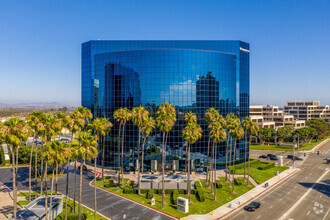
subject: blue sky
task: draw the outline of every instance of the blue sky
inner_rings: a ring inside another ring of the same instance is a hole
[[[127,40],[134,39],[141,40],[145,39],[164,40],[174,39],[225,40],[237,39],[250,43],[251,53],[251,104],[273,104],[281,106],[288,100],[319,100],[324,104],[330,104],[330,94],[329,90],[330,76],[330,1],[306,1],[302,0],[266,1],[177,1],[150,1],[83,1],[14,1],[0,0],[0,73],[1,77],[0,96],[0,103],[31,102],[47,102],[56,101],[62,103],[76,105],[80,104],[80,81],[81,68],[80,49],[81,43],[92,39]]]

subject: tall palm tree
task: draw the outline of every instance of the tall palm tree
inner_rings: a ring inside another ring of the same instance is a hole
[[[228,149],[229,151],[229,167],[231,163],[232,147],[232,138],[229,133],[229,129],[232,122],[232,119],[236,116],[232,113],[230,113],[226,115],[226,125],[225,127],[227,130],[228,135],[226,149],[226,160],[225,164],[226,170],[226,182],[228,182]],[[230,172],[229,174],[229,182],[230,180]],[[230,140],[230,144],[229,146],[229,142]]]
[[[85,158],[89,159],[90,160],[95,157],[98,153],[97,147],[98,145],[97,141],[95,141],[94,137],[89,134],[91,133],[86,132],[83,132],[79,133],[78,138],[77,138],[80,144],[80,146],[77,150],[77,154],[78,156],[81,160],[80,169],[80,175],[79,194],[79,203],[78,216],[80,220],[81,218],[81,211],[82,193],[82,183],[83,167],[85,162]]]
[[[213,108],[209,108],[211,109],[206,110],[205,114],[205,118],[206,122],[210,125],[213,123],[215,115],[218,114],[219,114],[218,111]],[[209,135],[208,136],[208,140],[207,157],[207,163],[206,178],[206,182],[208,185],[209,181],[209,172],[211,169],[211,162],[209,165],[209,160],[210,156],[209,151],[210,153],[210,141],[211,139]],[[210,133],[210,130],[209,131]]]
[[[246,178],[246,161],[247,145],[247,131],[249,128],[249,127],[251,120],[249,117],[247,117],[243,119],[241,123],[244,129],[245,144],[244,159],[244,182]]]
[[[18,162],[18,148],[22,145],[22,141],[26,141],[28,138],[28,127],[26,123],[22,120],[16,117],[12,117],[11,119],[3,123],[1,128],[1,132],[4,136],[5,142],[7,145],[12,147],[12,162],[13,184],[13,198],[14,196],[13,205],[14,209],[13,211],[13,215],[14,219],[16,219],[17,207],[17,187],[16,180],[17,182]],[[15,161],[15,156],[16,156],[16,160]],[[16,155],[15,154],[16,151]]]
[[[217,144],[222,142],[226,140],[226,132],[221,123],[221,119],[218,121],[214,122],[212,129],[210,132],[210,135],[215,145],[214,158],[214,183],[213,181],[214,187],[214,201],[217,201],[216,196],[216,179],[217,181],[216,172],[216,164]]]
[[[137,149],[138,155],[138,168],[137,166],[138,172],[138,195],[140,195],[140,156],[140,147],[141,131],[143,126],[145,122],[149,116],[149,112],[142,106],[138,106],[140,107],[135,107],[133,108],[131,113],[132,115],[131,119],[133,123],[137,126],[138,126],[138,151]]]
[[[240,124],[240,120],[239,119],[235,117],[232,122],[229,128],[229,132],[231,136],[232,136],[235,141],[234,146],[233,166],[233,167],[232,192],[233,193],[237,193],[234,190],[235,180],[234,182],[235,169],[235,165],[236,157],[235,152],[236,154],[236,149],[237,141],[241,139],[243,137],[244,133],[244,131]]]
[[[186,124],[193,123],[197,123],[197,115],[190,111],[184,115],[184,119]],[[187,163],[189,163],[189,160],[187,159],[189,144],[187,144],[186,147],[186,156],[185,165],[186,169],[185,169],[186,171],[186,175],[188,175],[189,171],[188,173],[188,168]],[[188,141],[187,143],[189,143]],[[188,188],[188,185],[187,186]]]
[[[73,138],[76,134],[78,132],[85,126],[86,122],[82,113],[78,111],[78,107],[72,112],[66,116],[64,126],[70,131],[71,141],[72,144]],[[74,172],[73,191],[73,212],[75,213],[76,189],[76,161],[77,157],[75,157],[74,162]],[[69,173],[70,163],[72,158],[68,158],[67,163],[67,167],[66,186],[66,199],[68,195]],[[66,202],[65,215],[66,217],[67,215],[67,204]]]
[[[164,103],[158,107],[157,113],[157,117],[156,121],[157,123],[157,127],[163,132],[162,147],[162,208],[164,208],[165,200],[165,162],[166,156],[165,152],[166,148],[168,133],[173,127],[176,121],[176,112],[175,108],[172,104],[168,103]]]
[[[251,136],[255,136],[259,131],[260,127],[258,126],[256,122],[253,122],[251,119],[247,127],[246,128],[249,135],[249,145],[248,162],[248,168],[247,183],[250,188],[249,182],[250,172],[250,156],[251,140]]]
[[[42,113],[39,111],[36,110],[29,115],[28,115],[26,119],[28,124],[33,131],[33,139],[30,152],[29,174],[29,200],[31,203],[31,182],[32,166],[33,150],[33,146],[36,140],[36,138],[40,133],[40,131],[43,127],[43,125],[41,121],[41,117]],[[35,199],[37,196],[37,154],[38,148],[36,144],[35,148],[35,152],[36,156],[35,157]]]
[[[113,125],[112,124],[107,118],[97,118],[93,120],[92,123],[87,125],[87,127],[91,130],[88,132],[91,132],[94,136],[95,141],[99,141],[101,134],[104,138],[104,140],[107,133],[109,133]],[[97,155],[96,153],[94,160],[94,204],[94,210],[95,220],[97,215],[96,212],[97,208],[96,197],[96,169],[97,159]],[[103,142],[102,150],[104,153],[104,141]],[[104,156],[103,154],[102,152],[102,156]]]
[[[190,175],[191,171],[190,154],[190,148],[192,144],[193,144],[201,138],[203,132],[201,128],[197,123],[197,117],[196,115],[192,113],[188,113],[187,116],[186,118],[185,116],[186,122],[189,124],[183,129],[182,133],[183,137],[188,143],[188,166],[187,185],[187,189],[189,200],[190,202],[191,200],[191,193],[190,195],[191,189]]]
[[[155,120],[151,117],[147,117],[147,118],[144,122],[143,126],[142,126],[141,130],[142,134],[143,132],[144,138],[142,146],[142,161],[141,165],[142,163],[141,169],[142,167],[142,175],[144,171],[144,148],[145,142],[147,138],[153,130],[155,127]]]
[[[131,112],[126,108],[120,108],[114,112],[114,118],[116,122],[119,122],[119,127],[118,132],[119,130],[118,149],[118,185],[120,188],[120,172],[121,172],[123,176],[123,159],[124,143],[125,135],[124,137],[125,127],[126,123],[130,120],[131,116]],[[121,157],[120,154],[120,139],[122,140],[121,151]],[[102,180],[103,178],[103,160],[102,162]],[[122,133],[122,138],[121,135],[121,131]]]

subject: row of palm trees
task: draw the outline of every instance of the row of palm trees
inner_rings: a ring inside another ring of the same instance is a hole
[[[102,134],[103,137],[109,132],[112,126],[111,122],[105,118],[99,118],[92,120],[93,116],[89,110],[83,107],[79,107],[71,113],[67,115],[60,113],[56,115],[52,114],[46,114],[39,111],[34,111],[31,115],[27,116],[26,121],[14,117],[0,125],[0,137],[1,143],[5,143],[10,148],[12,148],[13,192],[14,202],[13,200],[14,211],[13,216],[16,220],[17,206],[17,192],[18,152],[19,147],[32,136],[33,140],[31,148],[29,168],[29,201],[31,201],[31,185],[33,151],[35,151],[34,169],[35,187],[35,197],[37,197],[37,190],[38,176],[41,176],[40,189],[40,194],[45,194],[45,205],[46,219],[52,219],[52,212],[47,210],[48,193],[47,182],[47,173],[48,167],[52,168],[51,188],[50,197],[50,204],[52,204],[52,199],[53,191],[57,194],[58,171],[60,167],[64,168],[67,164],[66,195],[67,201],[69,184],[69,165],[72,160],[75,164],[74,168],[73,195],[73,210],[75,213],[76,187],[76,162],[80,159],[80,173],[82,174],[84,162],[86,158],[90,160],[94,157],[94,171],[96,171],[96,161],[98,153],[97,142]],[[69,129],[71,136],[71,140],[70,144],[56,140],[63,128]],[[46,143],[41,147],[40,157],[41,157],[40,171],[38,168],[38,148],[35,144],[38,136]],[[80,220],[81,218],[82,179],[80,174],[79,191],[79,201],[78,214]],[[96,219],[96,190],[95,193],[95,205],[94,210]],[[67,202],[65,208],[65,219],[67,219]],[[102,150],[104,153],[104,141]]]

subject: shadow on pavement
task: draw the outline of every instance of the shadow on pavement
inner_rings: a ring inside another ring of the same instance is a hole
[[[330,181],[329,179],[327,180],[320,181],[323,183],[298,183],[301,185],[307,188],[311,188],[313,185],[314,184],[316,185],[313,188],[313,189],[318,191],[318,192],[322,193],[327,196],[330,197]]]

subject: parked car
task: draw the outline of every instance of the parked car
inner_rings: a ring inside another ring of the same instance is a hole
[[[264,155],[262,155],[258,157],[261,158],[268,159],[268,156]]]
[[[34,140],[34,144],[37,145],[35,146],[42,145],[45,143],[43,141],[37,140],[35,142]]]
[[[254,211],[261,206],[261,203],[256,201],[254,201],[252,202],[246,206],[245,205],[244,210],[249,211]]]
[[[268,158],[271,160],[276,160],[277,162],[278,158],[275,156],[274,158],[273,156]]]
[[[268,157],[275,157],[276,159],[277,156],[273,154],[267,154]]]
[[[63,142],[61,141],[68,143],[70,143],[70,140],[69,139],[61,138],[60,141]]]
[[[84,164],[82,168],[83,168],[83,171],[87,171],[87,168]],[[79,165],[78,170],[80,170],[80,166]]]

